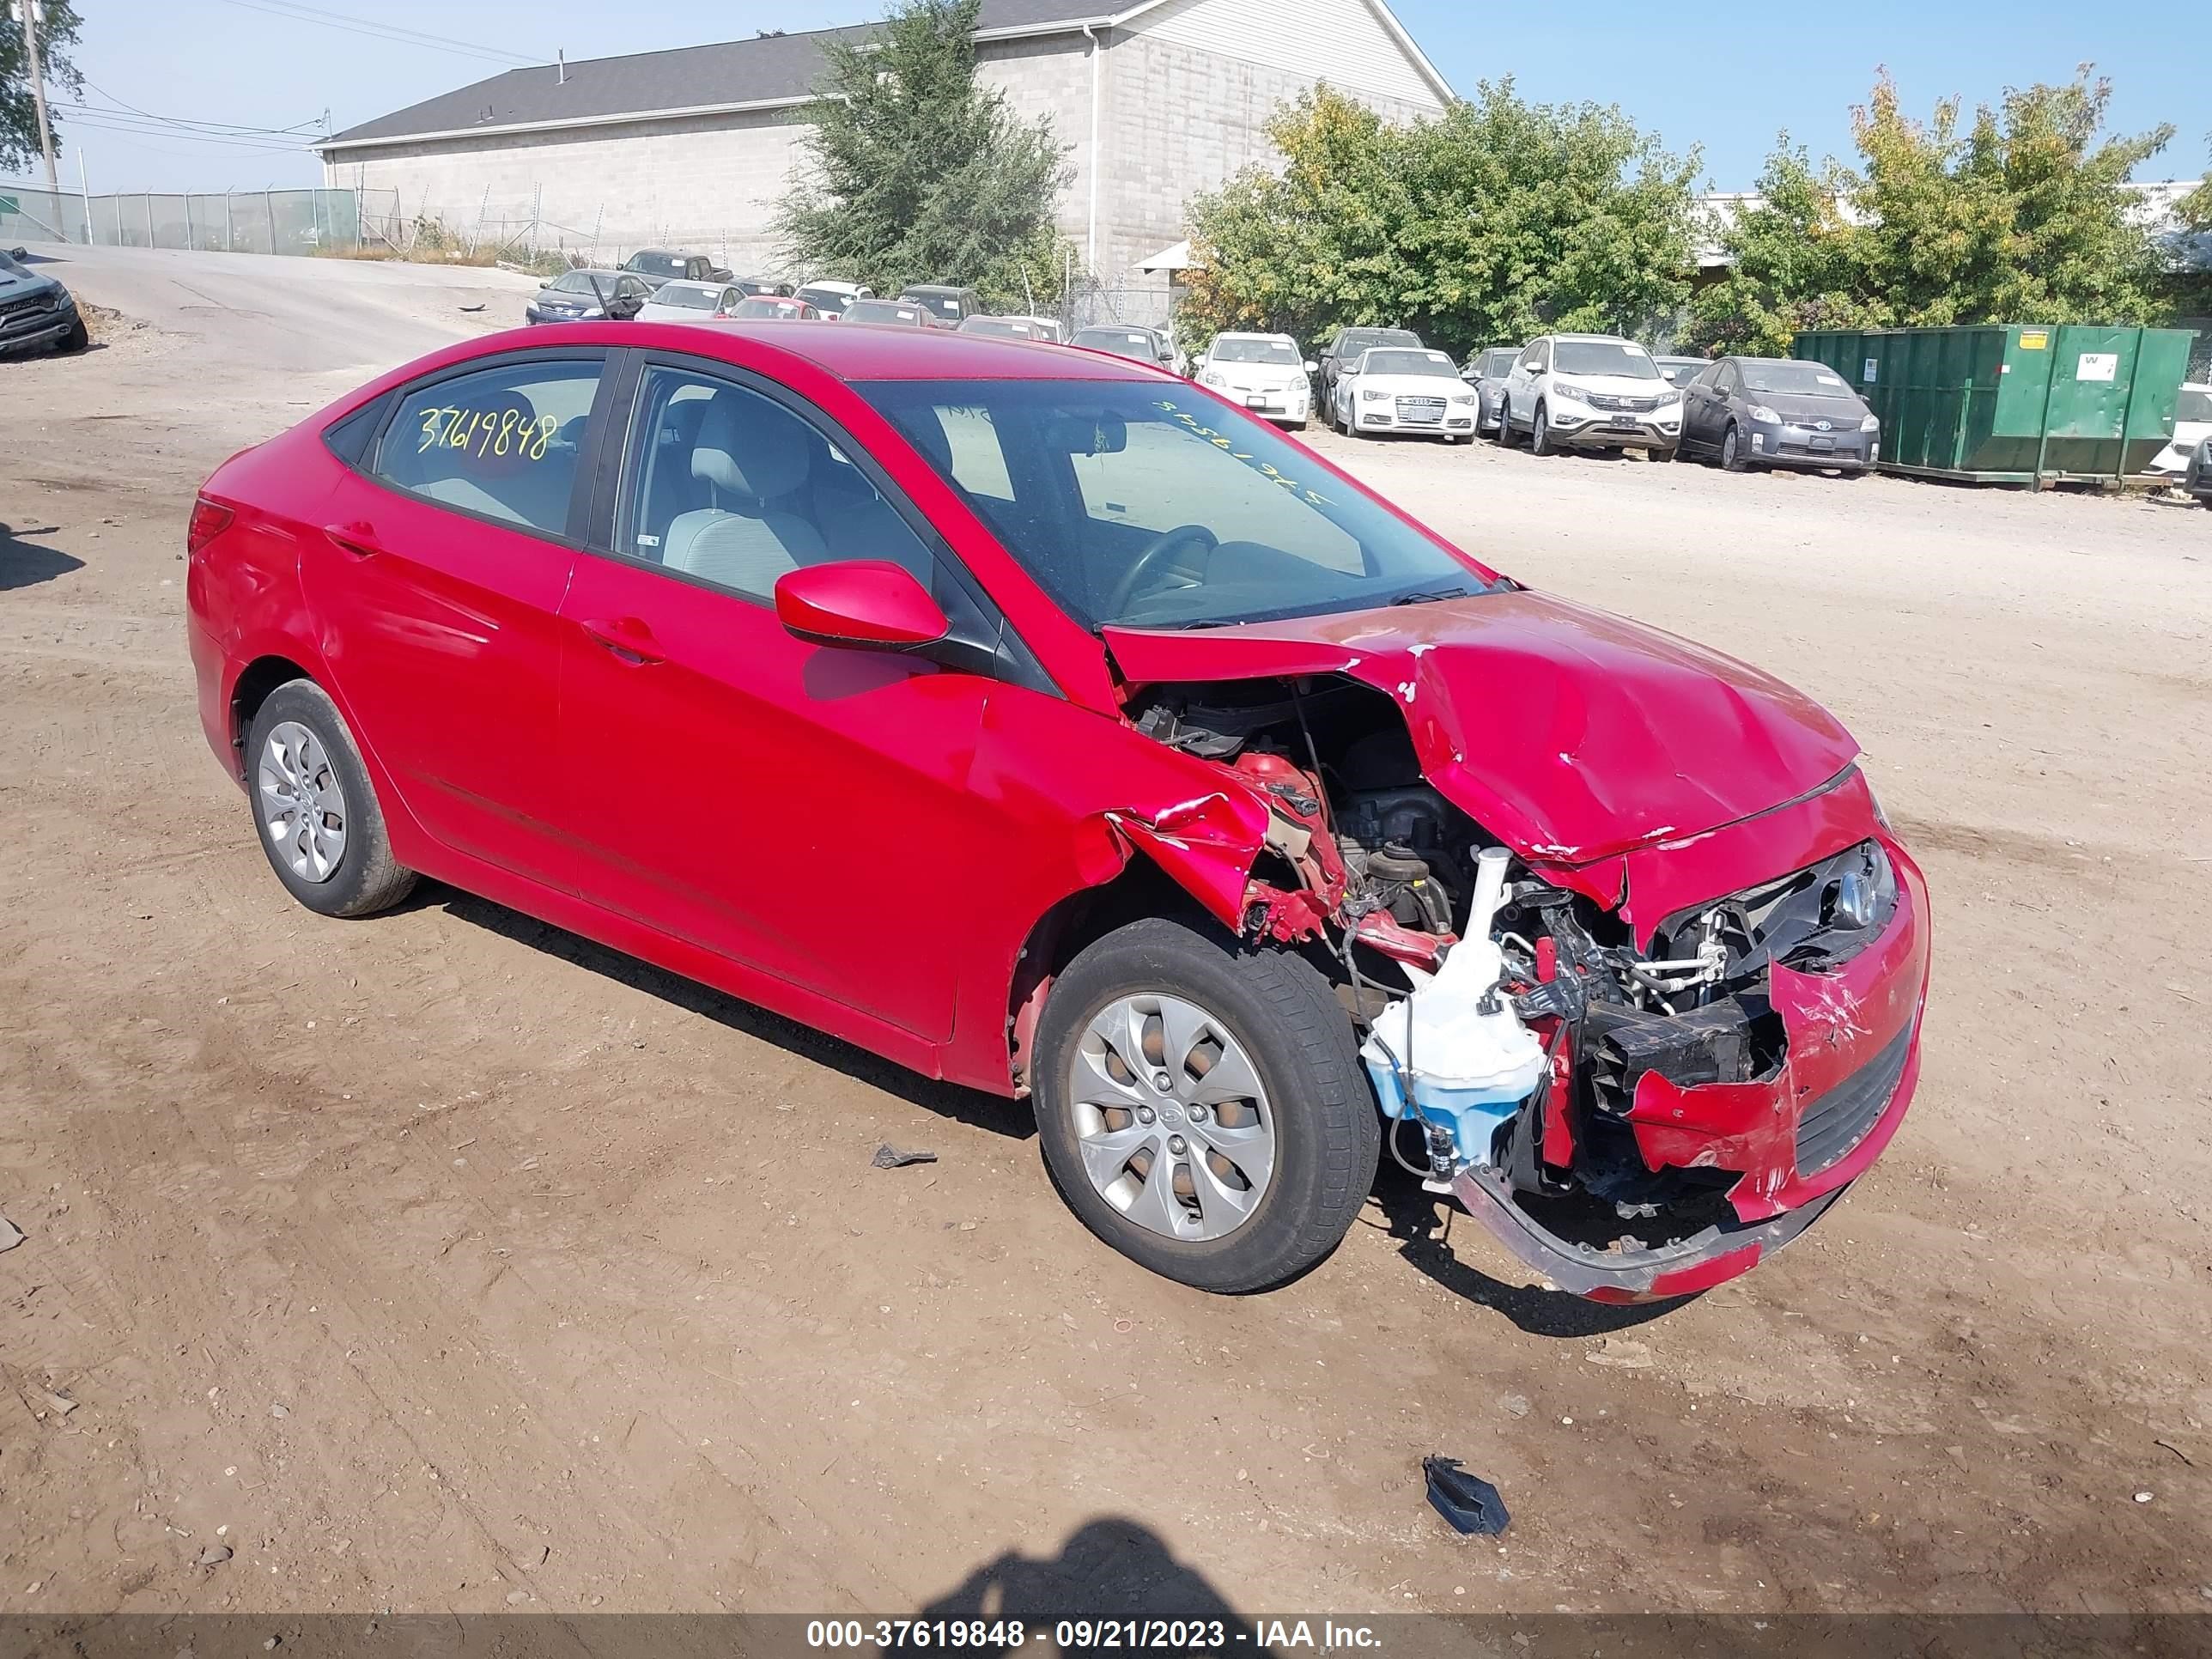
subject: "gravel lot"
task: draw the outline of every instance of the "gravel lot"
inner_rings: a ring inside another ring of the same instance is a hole
[[[390,362],[518,316],[527,283],[495,273],[82,250],[48,268],[125,316],[86,356],[0,366],[0,1209],[28,1237],[0,1258],[0,1610],[968,1609],[990,1589],[1034,1617],[1124,1592],[1176,1610],[2199,1610],[2212,1594],[2212,514],[2144,502],[1788,477],[1309,436],[1449,534],[1528,581],[1675,629],[1780,672],[1840,714],[1936,894],[1937,981],[1919,1103],[1889,1155],[1826,1223],[1753,1277],[1653,1319],[1556,1297],[1394,1175],[1328,1266],[1274,1296],[1211,1300],[1148,1276],[1089,1239],[1050,1192],[1020,1108],[939,1087],[483,902],[441,889],[377,921],[322,921],[287,900],[198,731],[180,629],[183,526],[194,485],[220,460]],[[1516,1519],[1504,1544],[1455,1540],[1421,1502],[1419,1456],[1455,1455],[1500,1485]],[[881,1140],[937,1150],[935,1166],[872,1169]]]

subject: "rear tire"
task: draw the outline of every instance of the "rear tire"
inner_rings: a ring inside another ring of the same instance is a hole
[[[1379,1118],[1346,1014],[1321,972],[1296,954],[1246,945],[1219,928],[1148,917],[1111,933],[1081,951],[1054,983],[1039,1027],[1033,1101],[1046,1164],[1066,1203],[1094,1234],[1144,1267],[1199,1289],[1228,1295],[1274,1288],[1324,1261],[1347,1231],[1372,1185],[1380,1149]],[[1136,1049],[1134,1081],[1121,1082],[1114,1065],[1124,1047]],[[1235,1084],[1203,1081],[1223,1077],[1257,1080],[1227,1111]],[[1190,1092],[1210,1116],[1191,1112]]]
[[[383,817],[349,729],[329,695],[311,680],[297,679],[281,685],[266,698],[251,724],[246,743],[246,781],[258,842],[279,879],[301,905],[323,915],[353,918],[390,908],[408,896],[418,878],[393,858]]]

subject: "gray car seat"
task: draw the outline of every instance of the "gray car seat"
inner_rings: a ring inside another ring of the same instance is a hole
[[[767,595],[781,574],[826,558],[822,539],[809,520],[774,505],[804,488],[809,477],[810,455],[805,435],[790,415],[743,393],[717,392],[702,418],[691,462],[692,476],[707,486],[710,506],[679,514],[669,527],[663,559],[666,566],[749,593]]]

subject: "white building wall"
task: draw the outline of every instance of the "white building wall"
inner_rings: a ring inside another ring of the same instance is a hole
[[[1151,40],[1288,73],[1310,82],[1324,76],[1339,88],[1436,112],[1442,107],[1435,90],[1368,0],[1168,0],[1166,3],[1132,19],[1130,27]]]
[[[1366,0],[1167,0],[1121,30],[1104,32],[1094,76],[1091,41],[1080,33],[980,44],[979,73],[1024,120],[1048,115],[1068,154],[1057,225],[1081,253],[1091,229],[1092,88],[1099,92],[1097,274],[1110,288],[1165,289],[1135,269],[1141,259],[1184,236],[1185,203],[1248,165],[1276,160],[1262,128],[1278,106],[1325,79],[1397,122],[1438,113],[1442,100]],[[538,244],[590,247],[610,262],[649,244],[699,248],[743,270],[777,271],[773,212],[805,162],[796,107],[542,132],[403,142],[346,153],[325,168],[329,185],[398,190],[403,218],[433,217],[462,235],[499,240],[539,220]]]
[[[793,177],[805,128],[786,110],[638,123],[560,131],[405,143],[344,153],[325,166],[325,182],[334,186],[398,190],[403,220],[431,217],[463,237],[496,240],[526,234],[535,217],[538,245],[592,248],[611,262],[642,246],[674,245],[716,253],[733,267],[753,271],[773,265],[772,212]]]

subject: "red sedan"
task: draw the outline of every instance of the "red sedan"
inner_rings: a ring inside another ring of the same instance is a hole
[[[244,790],[276,878],[311,910],[359,917],[398,903],[421,872],[592,937],[931,1074],[1031,1103],[1054,1183],[1096,1234],[1158,1272],[1217,1291],[1277,1285],[1326,1257],[1367,1197],[1382,1146],[1561,1287],[1607,1301],[1682,1295],[1741,1273],[1826,1209],[1893,1136],[1914,1088],[1929,945],[1928,896],[1832,716],[1768,675],[1687,642],[1523,587],[1439,538],[1295,441],[1190,384],[1130,361],[966,336],[805,323],[721,328],[596,324],[468,342],[400,368],[218,470],[190,526],[190,637],[208,739]]]
[[[799,321],[817,319],[823,314],[810,302],[790,296],[757,295],[746,298],[721,314],[734,320],[775,321]]]

